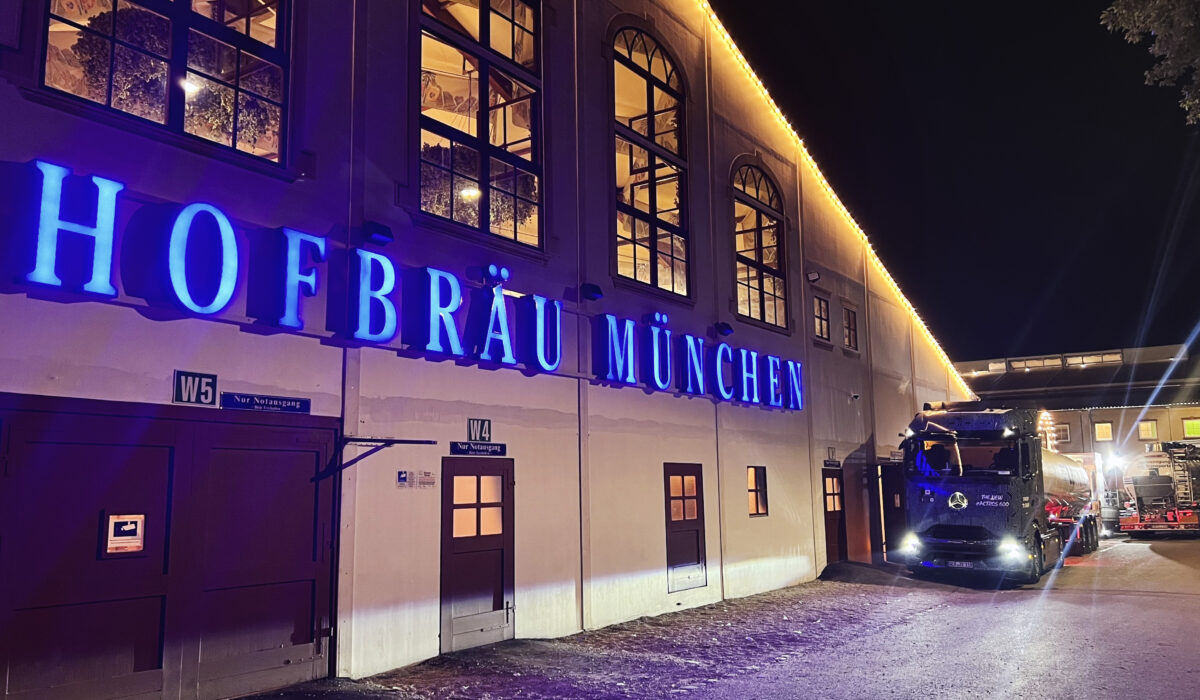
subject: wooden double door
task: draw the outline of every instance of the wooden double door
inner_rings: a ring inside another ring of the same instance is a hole
[[[243,414],[216,410],[0,395],[0,682],[0,698],[222,698],[273,688],[328,675],[334,530],[332,521],[335,479],[324,478],[335,450],[338,422],[334,419]]]

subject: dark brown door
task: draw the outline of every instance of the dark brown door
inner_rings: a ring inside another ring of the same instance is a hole
[[[0,678],[8,677],[0,696],[19,698],[210,698],[244,694],[329,675],[327,639],[330,611],[332,482],[315,478],[332,457],[337,425],[333,419],[242,416],[221,411],[0,395],[0,598]],[[118,552],[108,538],[124,529],[142,534],[140,544]]]
[[[883,518],[884,551],[890,556],[893,549],[897,548],[907,530],[907,522],[905,504],[905,483],[902,463],[884,463],[879,466],[880,501]]]
[[[846,560],[846,522],[844,508],[843,483],[843,474],[841,469],[822,468],[827,559],[828,563]]]
[[[706,586],[706,561],[702,474],[702,466],[697,464],[665,463],[664,468],[664,477],[666,516],[666,548],[669,592]]]
[[[513,460],[490,458],[443,458],[441,589],[441,651],[446,652],[514,638],[514,601]]]

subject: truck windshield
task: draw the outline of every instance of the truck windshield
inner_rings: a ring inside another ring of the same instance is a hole
[[[1008,475],[1018,472],[1018,460],[1015,442],[1004,440],[991,441],[963,439],[951,440],[923,440],[919,442],[910,469],[919,475],[934,476]]]

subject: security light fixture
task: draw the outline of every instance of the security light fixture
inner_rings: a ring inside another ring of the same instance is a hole
[[[602,299],[604,295],[603,290],[598,285],[590,283],[583,283],[580,288],[580,296],[585,299],[595,301]]]
[[[385,245],[393,242],[394,238],[392,230],[386,225],[378,222],[370,221],[364,221],[362,225],[362,235],[366,241],[378,245]]]
[[[714,330],[721,336],[730,336],[734,331],[733,327],[728,322],[719,321],[714,324]]]

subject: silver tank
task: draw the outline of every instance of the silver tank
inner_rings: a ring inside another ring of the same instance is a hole
[[[1078,462],[1060,454],[1042,450],[1044,493],[1056,505],[1069,507],[1074,515],[1085,508],[1093,499],[1093,490],[1088,471]]]

